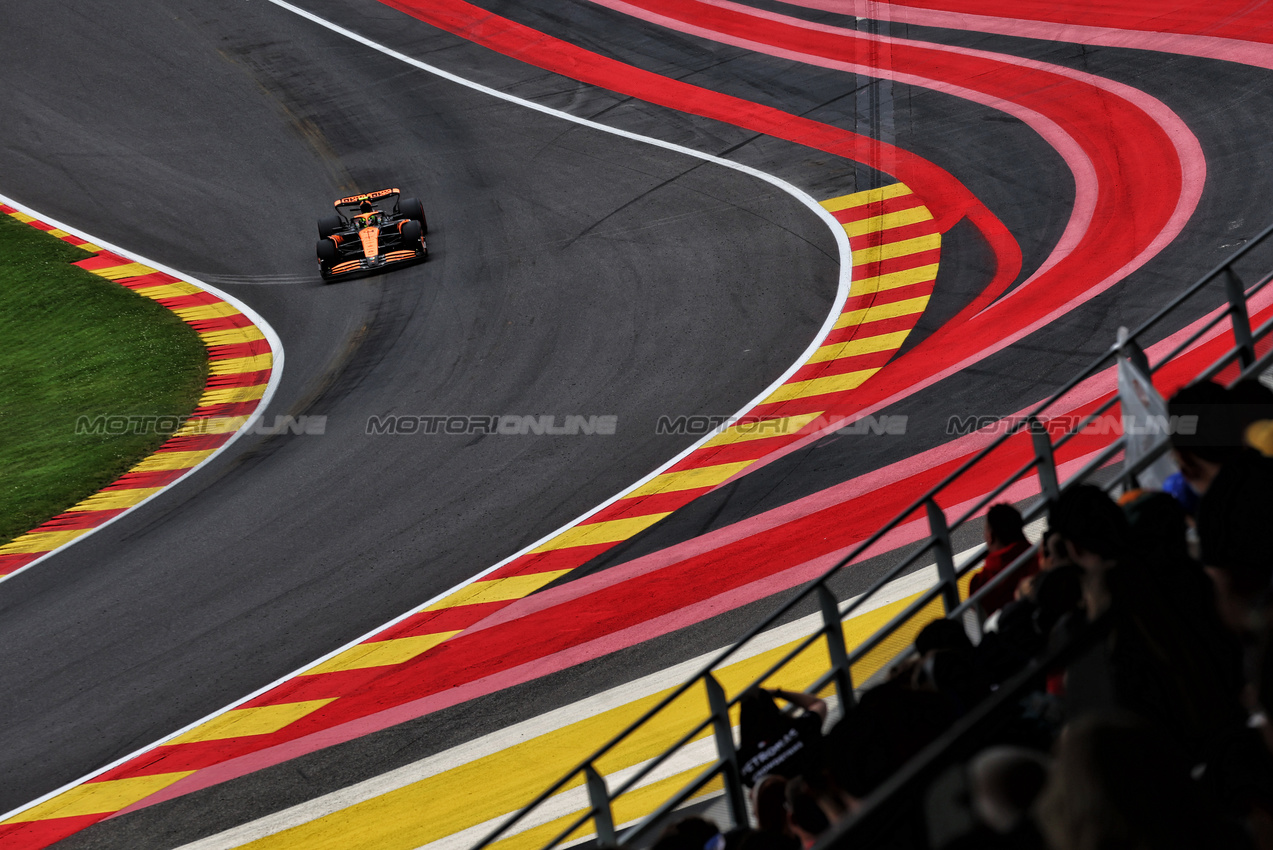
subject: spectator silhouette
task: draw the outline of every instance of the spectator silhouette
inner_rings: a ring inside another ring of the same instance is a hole
[[[1273,460],[1244,445],[1243,425],[1252,413],[1249,405],[1242,404],[1242,391],[1235,396],[1214,382],[1200,382],[1181,389],[1168,403],[1172,417],[1193,416],[1197,426],[1193,434],[1172,434],[1173,451],[1183,474],[1200,497],[1197,525],[1202,561],[1216,586],[1218,606],[1227,625],[1237,633],[1250,636],[1259,630],[1260,610],[1273,576],[1273,542],[1269,530],[1269,518],[1273,516]]]
[[[959,715],[958,705],[946,694],[912,689],[908,677],[900,676],[867,690],[856,705],[828,733],[826,741],[826,763],[828,784],[848,802],[851,809],[929,743],[945,731]]]
[[[753,791],[753,809],[757,823],[757,830],[765,835],[765,846],[795,850],[800,846],[800,840],[790,827],[788,820],[786,793],[787,779],[777,774],[769,774],[758,782]]]
[[[788,822],[793,833],[798,837],[801,847],[809,849],[830,826],[830,822],[819,806],[808,785],[801,776],[787,781],[785,788]]]
[[[665,828],[653,846],[653,850],[709,850],[708,843],[719,837],[723,846],[723,838],[718,827],[707,819],[696,816],[689,816],[675,822]]]
[[[1124,512],[1095,486],[1081,485],[1065,492],[1055,507],[1052,524],[1065,539],[1070,553],[1083,570],[1084,602],[1089,620],[1105,615],[1110,635],[1068,668],[1065,681],[1068,718],[1117,707],[1158,723],[1174,735],[1191,759],[1199,763],[1228,748],[1228,742],[1241,733],[1246,723],[1237,692],[1240,682],[1223,636],[1209,625],[1196,603],[1182,603],[1172,581],[1163,580],[1134,548],[1135,537]],[[1182,526],[1176,532],[1184,540]]]
[[[1006,503],[991,505],[986,517],[984,535],[988,550],[983,567],[973,575],[970,586],[970,593],[975,593],[1010,566],[1031,547],[1024,533],[1024,525],[1022,517],[1015,507]],[[1037,573],[1039,565],[1037,552],[1011,576],[987,593],[980,602],[983,611],[987,616],[998,610],[1013,599],[1019,582]]]
[[[821,736],[821,727],[827,711],[824,701],[806,694],[779,689],[771,691],[754,687],[740,699],[740,742],[738,756],[742,781],[749,788],[771,773],[790,779],[798,775],[815,755]],[[801,707],[804,713],[794,718],[784,713],[774,701],[775,695]]]
[[[1093,716],[1066,728],[1059,741],[1054,766],[1038,807],[1038,820],[1051,850],[1100,850],[1118,848],[1153,850],[1225,850],[1248,846],[1239,830],[1219,817],[1190,778],[1189,765],[1166,734],[1140,719],[1120,715]]]

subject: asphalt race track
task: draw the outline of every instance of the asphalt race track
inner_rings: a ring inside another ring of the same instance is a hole
[[[226,290],[255,308],[281,336],[286,357],[281,387],[265,415],[326,416],[324,435],[248,436],[162,498],[0,586],[0,811],[7,811],[71,782],[273,681],[521,550],[638,480],[688,446],[693,437],[656,435],[659,416],[735,413],[799,359],[834,305],[840,263],[827,225],[791,195],[740,171],[561,120],[430,75],[262,0],[136,0],[76,6],[12,0],[0,30],[0,194]],[[997,266],[984,232],[963,219],[947,232],[935,294],[899,360],[892,412],[909,417],[905,439],[823,436],[702,497],[562,580],[590,576],[784,505],[947,442],[950,415],[1008,414],[1042,398],[1111,342],[1118,327],[1142,320],[1273,219],[1266,163],[1273,152],[1273,70],[1208,58],[963,29],[935,17],[857,23],[833,3],[754,3],[752,8],[823,27],[944,45],[966,63],[985,53],[1063,70],[1084,85],[1097,78],[1157,100],[1195,141],[1206,177],[1176,232],[1115,286],[1080,298],[1084,268],[1099,278],[1104,245],[1073,254],[1073,306],[1035,331],[1012,336],[1012,311],[962,340],[947,322],[976,301]],[[792,60],[774,27],[769,44],[640,17],[671,12],[648,0],[626,13],[611,2],[481,0],[476,8],[646,72],[888,143],[952,174],[1015,238],[1023,269],[1007,286],[1020,305],[1035,297],[1021,282],[1045,272],[1075,207],[1091,200],[1105,243],[1152,239],[1154,173],[1142,176],[1143,191],[1074,177],[1075,161],[1020,116],[1050,107],[1023,90],[1017,114],[901,76],[903,63],[939,62],[895,49],[886,84],[830,65]],[[172,847],[393,768],[725,643],[772,605],[763,599],[640,646],[86,829],[62,842],[65,847]],[[820,200],[888,182],[882,163],[838,157],[811,144],[654,103],[556,72],[550,55],[507,54],[426,21],[443,3],[305,0],[303,8],[426,63],[537,104],[728,159],[787,181]],[[429,221],[429,262],[375,277],[322,285],[313,259],[314,221],[337,196],[392,186],[422,198]],[[615,436],[370,435],[373,415],[506,414],[617,415]],[[976,342],[990,352],[943,381],[927,385],[899,362],[934,364]],[[1118,127],[1083,150],[1119,147]]]
[[[90,14],[33,2],[6,31],[7,127],[0,184],[24,202],[223,287],[258,309],[281,334],[287,357],[283,385],[270,413],[326,415],[326,434],[254,439],[132,522],[117,524],[2,586],[0,616],[6,647],[1,809],[18,805],[239,697],[448,588],[562,525],[669,458],[689,440],[654,436],[658,414],[737,409],[786,368],[808,344],[835,294],[835,248],[820,221],[788,197],[744,175],[539,116],[401,67],[264,4],[111,6]],[[391,183],[426,199],[432,257],[423,265],[366,280],[322,286],[312,256],[314,220],[336,196]],[[493,412],[618,415],[616,437],[537,439],[366,435],[369,415]]]

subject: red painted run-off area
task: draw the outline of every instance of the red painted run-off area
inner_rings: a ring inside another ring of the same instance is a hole
[[[946,229],[962,219],[970,220],[994,253],[998,267],[980,295],[956,320],[877,374],[852,400],[853,409],[865,409],[935,380],[1007,339],[1017,338],[1126,275],[1191,210],[1203,176],[1181,161],[1189,146],[1135,99],[1005,57],[961,54],[920,44],[891,43],[885,72],[951,82],[1033,110],[1064,127],[1096,171],[1097,191],[1093,216],[1071,252],[1010,298],[1010,310],[992,304],[1019,276],[1021,259],[1016,243],[996,217],[948,172],[906,151],[827,125],[636,69],[510,22],[459,0],[390,0],[389,4],[444,30],[550,71],[681,111],[726,122],[878,168],[911,186]],[[467,631],[426,654],[427,666],[407,665],[395,672],[372,669],[293,680],[248,704],[262,705],[340,696],[335,702],[274,734],[155,750],[95,780],[195,769],[199,772],[140,805],[189,791],[593,657],[683,624],[686,610],[706,617],[714,601],[762,583],[778,569],[821,564],[864,538],[969,457],[985,440],[965,439],[894,468],[855,494],[846,482],[843,497],[699,550],[619,584],[601,584],[558,605],[528,605],[523,616]],[[868,70],[881,54],[865,36],[851,32],[817,32],[779,21],[761,20],[722,5],[650,0],[631,5],[712,32],[827,62],[850,62]],[[946,506],[973,500],[1029,456],[1028,441],[1019,438],[951,489]],[[6,847],[42,847],[108,815],[0,827]],[[1102,13],[1122,22],[1106,26],[1159,27],[1161,5],[1126,3]],[[1169,388],[1203,367],[1227,341],[1220,336],[1162,376]],[[1187,14],[1179,3],[1180,24],[1206,29],[1205,12],[1217,26],[1241,26],[1224,19],[1237,4],[1212,4]],[[1012,15],[1058,7],[1040,4],[968,3],[943,5],[985,15]],[[1108,443],[1108,434],[1074,438],[1059,455],[1063,463],[1085,457]],[[1067,412],[1089,411],[1098,402],[1089,397]],[[1085,5],[1085,23],[1098,23]]]
[[[855,394],[851,404],[862,410],[886,399],[895,400],[900,388],[919,387],[954,368],[961,368],[1107,288],[1160,250],[1179,230],[1196,205],[1205,176],[1205,165],[1197,142],[1178,119],[1160,103],[1140,93],[1118,88],[1106,81],[1018,59],[893,39],[885,41],[850,30],[815,26],[719,0],[634,0],[600,3],[662,23],[681,22],[691,33],[831,67],[848,66],[924,85],[923,81],[957,83],[960,88],[982,96],[980,103],[999,101],[1023,106],[1049,120],[1076,143],[1095,176],[1094,210],[1075,247],[1002,302],[989,303],[1003,293],[998,278],[963,310],[906,356],[898,359]]]
[[[341,696],[336,702],[271,736],[182,746],[179,752],[155,752],[148,767],[133,764],[119,774],[203,769],[416,701],[621,631],[637,623],[748,584],[783,566],[816,559],[860,540],[960,464],[967,453],[956,451],[951,459],[900,474],[889,488],[844,502],[626,584],[518,622],[462,634],[395,672],[371,669],[290,681],[251,704],[264,705]],[[1062,75],[1014,65],[1009,61],[894,44],[890,63],[933,79],[957,79],[1002,99],[1024,103],[1067,128],[1096,165],[1100,182],[1094,222],[1075,250],[1021,295],[1012,311],[971,317],[1019,273],[1019,254],[1000,244],[1000,275],[939,341],[891,365],[850,404],[860,407],[918,381],[1047,315],[1137,256],[1165,227],[1178,205],[1184,179],[1177,149],[1158,121],[1128,100]],[[950,174],[910,154],[836,128],[636,69],[526,28],[457,0],[393,0],[393,4],[428,22],[532,64],[635,97],[747,127],[888,171],[911,186],[948,226],[970,212],[983,217],[982,233],[993,242],[1002,227]],[[878,53],[854,34],[814,33],[695,3],[650,1],[639,5],[667,16],[701,15],[693,23],[818,55],[869,59]],[[975,497],[1003,470],[1022,464],[1029,454],[1023,441],[958,485],[956,502]],[[1074,441],[1066,451],[1083,453],[1108,440],[1108,436]],[[178,782],[168,793],[180,793],[212,780],[207,776]],[[384,637],[411,635],[410,623]],[[437,618],[427,621],[428,632],[440,629]],[[879,382],[889,370],[902,375]],[[274,756],[296,753],[285,747]],[[239,768],[213,772],[228,776]]]
[[[1203,35],[1247,41],[1273,43],[1273,7],[1265,3],[1254,3],[1249,0],[1219,0],[1203,3],[1196,0],[1122,0],[1118,2],[1098,3],[1068,0],[919,0],[908,0],[903,6],[969,14],[1144,31]]]

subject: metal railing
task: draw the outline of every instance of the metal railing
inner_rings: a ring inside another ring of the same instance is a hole
[[[674,811],[714,783],[721,787],[734,825],[747,824],[747,805],[729,714],[747,688],[763,684],[820,641],[826,646],[827,668],[807,689],[817,694],[833,687],[843,707],[855,703],[853,670],[887,643],[910,639],[922,624],[917,618],[938,604],[946,618],[962,617],[975,640],[979,637],[978,600],[1008,579],[1029,557],[1023,556],[969,599],[962,599],[958,583],[984,559],[986,547],[982,544],[957,568],[951,536],[1015,486],[1037,476],[1038,496],[1022,513],[1027,522],[1043,515],[1063,489],[1116,462],[1125,445],[1122,436],[1093,451],[1067,447],[1118,403],[1116,391],[1080,421],[1054,437],[1046,421],[1072,391],[1116,362],[1121,348],[1117,343],[1042,403],[1021,418],[882,527],[852,548],[849,554],[751,628],[737,643],[715,655],[696,675],[672,691],[475,846],[481,850],[511,835],[515,827],[561,791],[583,784],[590,804],[538,847],[550,848],[576,839],[590,820],[602,850],[639,845]],[[1135,343],[1170,319],[1204,318],[1175,331],[1186,335],[1151,369],[1152,373],[1170,364],[1227,320],[1234,344],[1192,379],[1237,378],[1259,374],[1273,357],[1272,318],[1253,330],[1250,303],[1273,279],[1273,231],[1271,226],[1130,333],[1126,339]],[[610,790],[598,764],[701,684],[707,696],[707,713],[616,787]],[[716,674],[759,636],[811,603],[821,615],[821,627],[789,648],[759,676],[730,699]],[[614,803],[650,779],[684,747],[709,735],[715,743],[715,757],[619,836]],[[887,534],[921,517],[928,525],[928,538],[847,604],[838,599],[831,582],[849,566],[864,561]],[[934,561],[938,580],[866,640],[849,650],[842,624],[868,607],[891,582],[913,571],[923,559]],[[1027,436],[1029,460],[1016,460],[1016,470],[970,504],[941,508],[953,485],[980,464],[1012,464]],[[1167,445],[1165,439],[1155,452],[1124,468],[1113,483],[1132,481]],[[1057,458],[1062,452],[1083,465],[1062,483]],[[947,509],[965,508],[953,522],[947,520]],[[1254,285],[1245,285],[1244,276],[1258,279]],[[1253,277],[1248,265],[1260,270]]]

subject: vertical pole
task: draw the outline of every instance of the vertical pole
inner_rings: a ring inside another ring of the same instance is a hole
[[[842,713],[847,713],[855,704],[855,697],[847,650],[844,638],[841,619],[836,598],[825,585],[820,583],[817,587],[817,591],[830,661]]]
[[[1230,316],[1233,333],[1243,368],[1251,366],[1255,360],[1255,351],[1244,287],[1236,272],[1230,266],[1225,268],[1225,283],[1227,296],[1230,304]]]
[[[597,835],[596,843],[598,847],[607,850],[618,847],[608,791],[605,781],[595,769],[591,763],[584,767],[587,790]]]
[[[740,768],[729,717],[728,702],[724,690],[709,672],[704,678],[712,720],[719,761],[723,764],[722,777],[731,814],[736,828],[749,826],[745,792],[742,784]]]
[[[947,615],[960,605],[960,601],[949,530],[944,514],[933,498],[929,497],[925,502],[930,532],[932,538],[939,578],[941,584],[944,609]]]
[[[1059,499],[1060,492],[1051,439],[1045,424],[1031,416],[1028,421],[1037,463],[1037,472],[1040,482],[1042,493],[1050,506]]]

